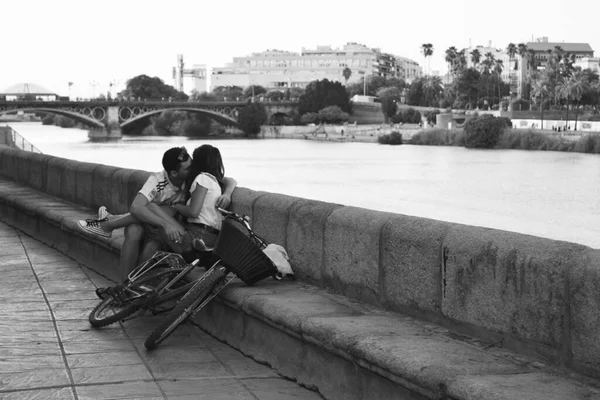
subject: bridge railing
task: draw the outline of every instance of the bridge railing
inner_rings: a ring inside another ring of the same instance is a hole
[[[5,144],[11,147],[14,147],[26,151],[43,154],[37,147],[36,147],[21,135],[9,126],[0,127],[0,144]]]

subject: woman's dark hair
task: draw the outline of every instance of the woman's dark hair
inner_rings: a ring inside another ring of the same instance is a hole
[[[225,172],[221,155],[219,149],[210,145],[202,145],[194,150],[192,157],[191,173],[189,174],[190,184],[196,178],[198,174],[205,172],[214,176],[222,188],[223,184],[223,180]]]

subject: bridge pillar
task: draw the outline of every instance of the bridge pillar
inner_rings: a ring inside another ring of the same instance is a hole
[[[95,141],[103,141],[118,140],[122,138],[122,133],[121,128],[119,124],[119,106],[109,106],[107,109],[106,124],[104,128],[89,131],[88,136],[90,140]]]

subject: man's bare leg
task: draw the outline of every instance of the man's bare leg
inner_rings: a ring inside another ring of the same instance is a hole
[[[151,239],[145,243],[141,253],[139,257],[140,262],[147,260],[150,258],[158,251],[164,250],[163,245],[160,241]]]
[[[145,237],[146,233],[144,226],[140,224],[134,223],[126,226],[125,229],[125,239],[122,245],[120,256],[120,268],[123,273],[127,274],[137,266],[140,251],[140,247]]]

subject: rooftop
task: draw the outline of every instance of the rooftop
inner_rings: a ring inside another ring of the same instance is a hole
[[[7,88],[0,93],[0,94],[5,95],[24,95],[28,94],[33,95],[55,95],[57,94],[40,85],[33,83],[18,83]]]
[[[561,47],[564,51],[569,52],[595,52],[588,43],[577,43],[555,42],[527,42],[526,45],[528,49],[532,49],[535,51],[542,51],[553,50],[557,46]]]

